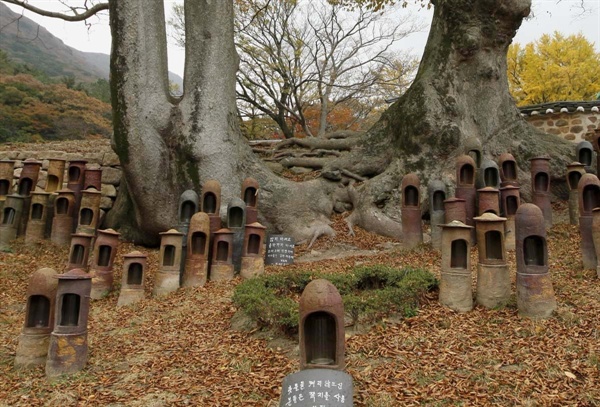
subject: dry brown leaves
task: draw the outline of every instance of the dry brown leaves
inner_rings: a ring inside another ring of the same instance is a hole
[[[147,298],[134,306],[116,308],[117,292],[92,304],[89,327],[89,363],[82,372],[52,383],[46,381],[43,368],[20,372],[12,369],[17,342],[24,318],[25,293],[29,274],[40,267],[52,267],[62,271],[68,251],[48,243],[33,249],[16,242],[11,253],[0,253],[0,405],[35,406],[148,406],[194,405],[205,406],[277,406],[283,376],[297,370],[298,360],[284,347],[269,347],[266,337],[230,329],[230,320],[235,311],[231,301],[232,290],[239,281],[183,290],[157,300],[149,296],[157,267],[157,252],[122,242],[115,270],[115,282],[121,279],[121,255],[136,249],[149,254],[149,271],[146,281]],[[440,306],[435,297],[424,301],[417,316],[402,321],[384,320],[366,332],[348,337],[346,343],[347,370],[354,378],[356,406],[463,405],[600,406],[600,283],[594,271],[582,270],[577,227],[560,223],[549,232],[550,266],[559,307],[554,317],[544,321],[535,321],[519,317],[515,305],[499,310],[489,310],[479,307],[468,313],[458,314]],[[377,255],[292,265],[293,269],[348,272],[354,265],[376,263],[429,267],[439,275],[439,253],[424,245],[412,251],[381,251]],[[361,248],[377,247],[386,240],[359,230],[354,238],[347,237],[342,215],[333,219],[338,236],[319,240],[316,247],[320,251],[341,243]],[[266,272],[275,274],[283,268],[270,266]],[[512,253],[509,257],[514,279],[514,257]],[[472,259],[476,265],[475,250]]]

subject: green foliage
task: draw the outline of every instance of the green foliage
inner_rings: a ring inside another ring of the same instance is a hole
[[[103,78],[99,78],[96,82],[88,83],[79,83],[76,87],[77,90],[81,90],[89,96],[99,100],[105,103],[109,104],[111,103],[110,86],[109,81]]]
[[[297,332],[299,313],[297,300],[307,284],[314,279],[321,278],[329,280],[338,290],[342,297],[346,314],[354,322],[371,322],[392,313],[397,313],[406,317],[415,315],[420,296],[438,285],[435,277],[427,270],[412,268],[398,269],[380,265],[355,268],[351,273],[330,273],[286,272],[247,280],[236,287],[233,298],[234,304],[242,310],[262,327],[272,327],[288,333]]]
[[[563,100],[593,100],[600,89],[600,76],[597,72],[600,65],[600,53],[596,52],[593,45],[582,34],[565,36],[558,32],[554,32],[552,36],[545,34],[538,40],[523,47],[517,43],[510,45],[508,52],[508,68],[509,90],[519,105],[533,104]]]
[[[98,99],[109,100],[110,92],[107,81],[102,79],[92,84],[76,84],[73,77],[65,76],[56,83],[50,82],[45,75],[25,65],[15,63],[8,58],[4,52],[0,51],[0,123],[0,142],[16,141],[21,142],[34,142],[46,140],[73,139],[81,139],[91,137],[109,137],[112,132],[112,113],[110,105]],[[89,95],[96,94],[98,98]]]

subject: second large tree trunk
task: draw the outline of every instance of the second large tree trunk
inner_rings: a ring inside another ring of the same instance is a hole
[[[410,88],[385,114],[359,146],[360,160],[356,154],[332,165],[351,169],[360,174],[384,173],[368,182],[355,193],[356,211],[349,221],[368,228],[383,219],[386,224],[400,219],[398,188],[402,176],[409,172],[417,172],[424,188],[431,179],[442,179],[453,191],[455,158],[465,152],[467,139],[477,138],[481,142],[485,156],[496,160],[501,153],[509,152],[514,155],[519,166],[519,178],[526,198],[529,190],[529,159],[535,156],[551,156],[554,177],[562,177],[566,163],[572,160],[573,145],[558,137],[538,132],[528,125],[521,116],[508,90],[506,59],[507,49],[523,19],[530,11],[531,0],[433,0],[435,8],[430,35],[416,79]],[[398,234],[397,226],[390,234]]]

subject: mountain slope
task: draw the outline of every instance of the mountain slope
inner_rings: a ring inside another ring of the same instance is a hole
[[[31,65],[44,72],[51,77],[74,76],[77,80],[86,82],[108,77],[108,63],[105,70],[96,65],[90,64],[84,53],[65,45],[63,41],[53,35],[43,27],[33,21],[14,12],[0,1],[0,49],[4,50],[12,60]]]
[[[66,76],[72,76],[79,82],[93,82],[100,78],[109,79],[109,55],[101,53],[83,52],[71,47],[32,20],[13,11],[0,0],[0,49],[6,52],[13,61],[28,64],[43,72],[50,77],[60,78]],[[169,79],[178,84],[182,88],[183,82],[182,78],[170,72]]]

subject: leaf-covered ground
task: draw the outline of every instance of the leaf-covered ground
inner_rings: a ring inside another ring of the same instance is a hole
[[[176,405],[221,406],[277,406],[282,378],[298,368],[297,344],[254,332],[233,330],[230,322],[236,311],[231,302],[232,290],[239,280],[192,289],[183,289],[159,300],[149,296],[157,267],[157,252],[121,242],[120,255],[139,249],[149,254],[149,272],[146,279],[147,298],[136,305],[116,308],[118,292],[93,303],[89,323],[89,362],[84,370],[70,377],[48,383],[42,367],[29,371],[15,371],[13,365],[18,338],[24,320],[25,294],[29,274],[40,267],[51,267],[63,271],[68,251],[48,243],[32,249],[17,241],[11,253],[0,253],[0,406],[167,406]],[[549,233],[550,267],[559,307],[555,315],[548,320],[536,321],[519,317],[514,301],[506,309],[488,310],[477,306],[472,312],[459,314],[440,306],[435,293],[424,303],[416,316],[405,320],[389,319],[369,328],[364,327],[346,338],[346,371],[353,376],[355,389],[354,401],[356,406],[443,405],[596,406],[600,404],[600,284],[595,271],[582,270],[577,227],[559,223]],[[359,230],[352,240],[344,234],[343,218],[334,218],[339,237],[322,239],[312,250],[323,251],[341,242],[362,249],[382,249],[379,254],[293,265],[296,269],[346,272],[358,264],[379,263],[430,267],[439,276],[440,255],[427,244],[409,252],[392,247],[381,238]],[[115,281],[120,282],[122,262],[119,255],[115,269]],[[514,282],[514,253],[509,257]],[[282,269],[268,266],[267,273],[276,273]],[[477,264],[474,250],[471,264]]]

